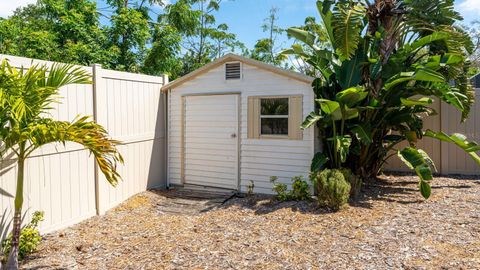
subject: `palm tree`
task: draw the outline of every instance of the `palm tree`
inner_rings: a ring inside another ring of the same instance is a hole
[[[12,234],[12,245],[5,269],[18,269],[18,254],[23,198],[24,175],[25,163],[27,159],[35,150],[44,145],[55,142],[60,142],[64,144],[68,141],[81,144],[93,154],[100,169],[110,183],[114,186],[121,177],[116,171],[117,162],[123,163],[122,157],[116,148],[118,141],[110,139],[106,130],[100,125],[92,121],[87,117],[78,117],[71,122],[65,121],[58,121],[47,117],[53,103],[57,101],[60,87],[71,84],[87,84],[91,83],[89,74],[80,68],[67,65],[53,64],[50,69],[43,65],[35,65],[25,71],[11,66],[7,60],[2,60],[0,67],[0,155],[3,159],[7,155],[16,156],[16,161],[18,166]]]

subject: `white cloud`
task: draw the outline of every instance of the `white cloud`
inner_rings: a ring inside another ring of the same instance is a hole
[[[480,11],[480,0],[464,0],[457,5],[457,10],[461,12],[462,14],[471,13],[479,13]]]
[[[28,4],[34,3],[37,1],[35,0],[0,0],[0,17],[7,17],[13,14],[13,11],[17,8],[21,6],[25,6]]]

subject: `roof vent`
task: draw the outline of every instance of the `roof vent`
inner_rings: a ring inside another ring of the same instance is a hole
[[[240,62],[236,62],[234,63],[226,63],[225,66],[225,78],[226,80],[239,79],[241,78],[241,67]]]

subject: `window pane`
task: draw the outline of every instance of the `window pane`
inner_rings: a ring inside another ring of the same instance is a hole
[[[288,115],[288,105],[289,103],[288,98],[264,98],[266,99],[261,99],[261,115]]]
[[[288,118],[262,118],[261,121],[261,134],[264,135],[288,135]]]

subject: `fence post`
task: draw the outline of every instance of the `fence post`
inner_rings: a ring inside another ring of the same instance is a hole
[[[168,141],[169,135],[168,104],[168,97],[169,93],[160,90],[160,94],[162,99],[163,112],[162,110],[163,115],[164,135],[163,133],[164,138],[163,143],[164,148],[163,149],[164,166],[164,170],[163,176],[165,180],[165,185],[164,187],[168,189],[170,187],[169,178],[169,160],[168,162],[169,155],[168,157],[169,150]],[[162,78],[163,76],[162,87],[168,84],[169,82],[169,78],[167,74],[162,74]]]
[[[97,93],[101,83],[102,78],[101,73],[102,68],[100,64],[92,64],[92,86],[93,92],[92,94],[93,120],[98,123]],[[101,215],[105,213],[105,211],[102,206],[100,195],[99,171],[98,165],[96,160],[94,158],[94,169],[95,191],[95,198],[96,214]]]

